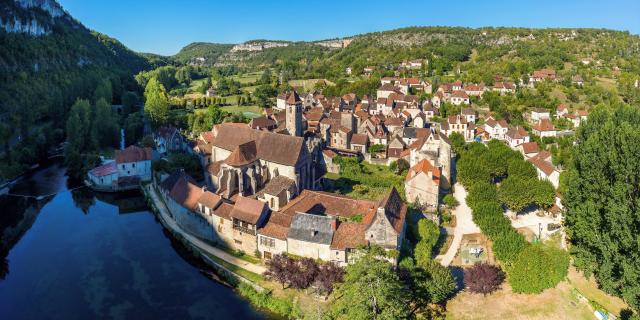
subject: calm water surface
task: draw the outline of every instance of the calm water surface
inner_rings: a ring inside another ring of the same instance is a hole
[[[233,291],[207,277],[208,269],[202,262],[195,259],[168,235],[147,209],[140,194],[116,195],[95,194],[84,188],[68,191],[75,186],[67,185],[63,167],[53,164],[26,177],[12,189],[10,193],[28,195],[44,195],[62,191],[58,194],[41,199],[10,196],[0,196],[0,319],[198,319],[260,319],[266,317],[253,309],[248,302],[235,295]]]

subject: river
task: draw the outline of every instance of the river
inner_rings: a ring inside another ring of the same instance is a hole
[[[146,206],[143,196],[136,192],[126,195],[96,194],[85,188],[79,188],[67,182],[64,168],[59,164],[54,163],[24,177],[9,191],[13,194],[36,196],[57,193],[39,200],[33,197],[0,196],[0,319],[190,319],[262,319],[266,316],[252,308],[249,303],[238,296],[229,288],[209,278],[207,265],[195,258],[167,233]]]

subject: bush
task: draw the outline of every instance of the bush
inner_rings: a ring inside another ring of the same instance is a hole
[[[509,275],[508,280],[514,292],[521,293],[535,294],[540,293],[545,289],[554,287],[566,277],[569,264],[569,257],[567,252],[559,248],[541,244],[529,246],[528,250],[522,250],[514,262],[512,266],[506,267]]]
[[[452,208],[458,206],[459,203],[458,202],[452,194],[448,194],[443,197],[443,202],[447,207]]]
[[[504,273],[499,267],[484,263],[478,263],[471,267],[469,267],[464,270],[464,286],[471,292],[476,293],[489,294],[499,289],[504,279]]]
[[[240,283],[237,288],[238,293],[243,297],[250,301],[255,307],[265,309],[290,319],[300,319],[302,315],[302,311],[289,300],[276,298],[267,292],[259,292],[247,284],[243,283]]]
[[[418,223],[418,242],[415,248],[414,254],[416,261],[418,265],[426,265],[427,262],[430,261],[433,253],[433,250],[438,241],[440,234],[440,230],[438,225],[432,221],[427,219],[421,219]]]

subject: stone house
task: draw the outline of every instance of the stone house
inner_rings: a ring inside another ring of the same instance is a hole
[[[537,122],[544,119],[550,119],[550,113],[548,110],[541,108],[536,108],[531,111],[531,119],[533,122]]]
[[[423,159],[415,165],[410,168],[405,178],[405,190],[407,202],[418,203],[434,208],[438,208],[440,184],[440,169],[431,164],[428,159]]]
[[[266,203],[249,197],[238,196],[230,214],[232,221],[233,230],[232,235],[234,248],[252,254],[257,251],[257,230],[265,224],[268,217],[269,210]]]
[[[490,138],[500,140],[505,140],[505,136],[508,130],[508,123],[503,119],[499,120],[495,120],[492,116],[486,119],[484,126],[484,130],[488,133]]]
[[[170,152],[180,152],[185,151],[186,147],[186,140],[178,130],[174,127],[161,127],[154,132],[153,137],[155,144],[157,152],[163,155],[165,155]]]
[[[474,109],[472,108],[464,108],[461,110],[461,114],[464,116],[465,116],[467,122],[474,123],[476,122],[476,113]]]
[[[331,260],[331,250],[330,246],[332,241],[333,235],[337,227],[337,223],[336,219],[332,217],[305,213],[297,213],[292,219],[287,238],[288,252],[294,255],[327,261]]]
[[[359,153],[364,154],[367,152],[369,144],[369,139],[367,135],[365,134],[353,134],[351,138],[350,145],[350,149]]]
[[[115,161],[117,169],[117,183],[119,188],[125,187],[128,185],[136,185],[141,181],[150,181],[152,168],[151,169],[152,151],[150,147],[142,148],[132,145],[122,150],[115,150]]]

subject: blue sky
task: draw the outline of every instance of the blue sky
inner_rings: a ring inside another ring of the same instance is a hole
[[[640,34],[640,0],[612,0],[606,1],[584,0],[548,0],[514,1],[495,0],[485,1],[433,1],[429,0],[397,1],[360,0],[289,1],[246,0],[218,1],[193,0],[189,1],[135,0],[58,0],[66,10],[88,27],[118,39],[133,50],[172,55],[191,42],[239,43],[253,39],[304,40],[317,40],[392,29],[409,26],[460,26],[473,27],[496,26],[537,27],[595,27],[629,31],[634,34]]]

